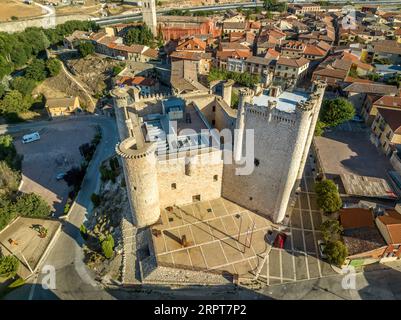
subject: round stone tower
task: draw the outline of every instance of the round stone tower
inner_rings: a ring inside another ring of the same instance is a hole
[[[232,88],[235,82],[231,79],[229,79],[222,83],[222,96],[223,100],[227,103],[228,106],[231,106]]]
[[[234,146],[234,158],[236,162],[240,161],[242,157],[242,150],[243,138],[245,126],[245,107],[246,103],[251,104],[254,93],[251,89],[247,88],[243,88],[239,90],[239,102],[238,106],[237,113],[236,125],[234,135],[235,139],[234,140],[235,145]]]
[[[298,174],[305,150],[305,146],[307,141],[313,115],[313,111],[315,106],[314,101],[308,100],[304,102],[297,103],[295,112],[296,122],[296,127],[295,127],[292,135],[294,148],[291,154],[287,154],[290,158],[288,165],[288,170],[286,170],[286,175],[282,179],[282,183],[280,187],[280,197],[277,198],[276,209],[274,215],[274,221],[279,224],[285,217],[288,205]]]
[[[148,143],[138,140],[133,137],[129,137],[117,145],[116,152],[121,156],[123,160],[129,198],[134,217],[134,221],[137,227],[145,227],[156,223],[160,217],[160,211],[158,185],[157,178],[157,162],[156,151],[157,145],[153,143]]]

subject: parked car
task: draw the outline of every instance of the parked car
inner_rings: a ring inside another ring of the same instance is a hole
[[[281,232],[279,233],[278,233],[274,241],[273,246],[273,247],[283,249],[287,236],[285,233]]]
[[[325,255],[324,252],[325,248],[325,244],[323,240],[318,240],[318,245],[319,253],[322,259],[326,259],[327,257],[326,253]]]
[[[40,140],[40,136],[38,132],[33,132],[35,133],[28,134],[23,136],[22,139],[22,143],[24,144],[39,140]]]
[[[353,122],[357,122],[360,123],[364,122],[364,121],[361,116],[357,115],[355,115],[352,119]]]
[[[63,172],[59,173],[56,175],[56,180],[62,180],[65,176],[66,174]]]

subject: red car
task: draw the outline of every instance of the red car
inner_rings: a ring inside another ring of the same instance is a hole
[[[284,248],[284,244],[286,240],[287,236],[285,233],[278,233],[274,241],[273,246],[277,248],[283,249]]]

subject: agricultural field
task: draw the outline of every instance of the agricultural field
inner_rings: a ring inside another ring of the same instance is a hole
[[[20,19],[35,17],[40,16],[45,13],[42,8],[33,4],[29,5],[30,4],[25,4],[21,1],[15,0],[0,0],[0,22],[10,21]]]

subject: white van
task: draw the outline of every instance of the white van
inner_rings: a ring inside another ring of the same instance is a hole
[[[23,136],[22,139],[22,143],[28,143],[38,140],[40,140],[40,136],[38,132],[33,132],[35,133],[28,134]]]

